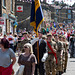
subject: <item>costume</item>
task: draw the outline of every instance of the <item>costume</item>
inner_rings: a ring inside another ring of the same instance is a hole
[[[46,75],[56,75],[56,64],[57,64],[57,57],[56,57],[56,51],[55,51],[57,48],[56,48],[56,43],[52,41],[50,42],[47,41],[47,47],[48,47],[48,56],[45,62],[45,66],[47,67],[45,69],[46,70]],[[51,46],[51,48],[50,47]],[[49,45],[50,45],[50,46]],[[51,49],[52,48],[52,49]]]

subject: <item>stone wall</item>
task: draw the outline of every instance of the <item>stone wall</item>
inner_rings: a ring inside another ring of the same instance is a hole
[[[24,2],[20,1],[17,1],[16,3],[16,7],[18,5],[22,5],[23,7],[23,12],[16,12],[17,20],[19,22],[25,19],[30,16],[31,12],[31,3]],[[51,20],[51,13],[49,9],[49,7],[47,7],[41,4],[42,6],[43,12],[46,22],[50,22]],[[22,29],[27,28],[27,30],[33,30],[33,28],[34,27],[30,26],[30,18],[29,20],[22,22],[24,23],[19,23],[18,28],[18,29],[21,28]],[[39,26],[44,27],[45,26],[44,22]]]
[[[31,13],[31,4],[26,2],[18,1],[16,2],[16,6],[21,5],[23,6],[23,12],[18,12],[16,11],[16,14],[15,14],[17,16],[17,20],[19,22],[23,20],[24,20],[30,16],[30,13]],[[26,28],[27,30],[32,30],[32,26],[30,26],[30,19],[26,21],[23,22],[23,23],[20,23],[18,24],[18,30],[20,27],[22,29]],[[17,10],[17,9],[16,9]]]

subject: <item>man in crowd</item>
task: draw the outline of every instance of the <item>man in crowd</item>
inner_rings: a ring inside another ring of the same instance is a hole
[[[66,39],[64,35],[62,38],[63,39],[65,52],[64,55],[65,53],[65,59],[64,68],[64,72],[66,72],[67,65],[68,57],[68,53],[69,43]]]
[[[52,40],[52,34],[48,33],[50,34],[47,34],[47,44],[48,52],[48,56],[45,63],[46,69],[45,67],[46,73],[46,75],[56,75],[56,69],[57,59],[56,54],[57,50],[57,46],[55,42],[53,41]]]
[[[70,58],[73,58],[74,57],[75,47],[75,34],[71,34],[70,37],[71,35],[70,42],[70,47],[69,45],[70,51]]]
[[[10,33],[7,37],[7,40],[8,38],[10,45],[10,49],[11,47],[14,51],[14,38],[11,32]]]
[[[39,47],[39,58],[38,58],[37,53],[38,53],[38,49],[37,49],[37,42],[35,42],[35,44],[33,45],[33,51],[36,57],[38,62],[35,68],[35,75],[38,75],[38,70],[39,70],[39,75],[45,75],[44,62],[41,61],[41,60],[45,52],[46,52],[46,42],[42,39],[42,32],[38,32],[38,37],[40,38],[38,39],[38,47]],[[38,60],[39,59],[39,60]]]
[[[20,51],[24,52],[23,49],[23,47],[25,43],[29,43],[30,40],[28,39],[27,35],[28,33],[27,32],[23,32],[22,34],[24,39],[21,39],[21,42],[18,44],[22,47]]]
[[[57,74],[61,75],[62,67],[62,60],[61,62],[62,58],[62,53],[61,55],[62,49],[62,45],[58,38],[58,34],[54,34],[54,40],[55,38],[54,42],[55,41],[57,45],[57,54],[56,52],[58,62],[56,66]]]

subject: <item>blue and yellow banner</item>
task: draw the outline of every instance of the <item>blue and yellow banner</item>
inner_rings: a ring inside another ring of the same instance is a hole
[[[31,12],[30,25],[34,27],[34,30],[36,34],[38,30],[38,29],[40,25],[43,21],[44,19],[42,9],[40,3],[40,1],[38,0],[32,0]]]

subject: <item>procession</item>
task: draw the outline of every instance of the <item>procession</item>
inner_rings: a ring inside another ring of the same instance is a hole
[[[75,66],[74,68],[75,62],[75,6],[75,1],[68,0],[68,2],[66,0],[53,0],[49,2],[40,0],[18,0],[12,0],[7,2],[7,0],[0,0],[0,75],[75,75]],[[69,5],[68,3],[70,3],[72,3]],[[48,4],[51,3],[53,4]]]

